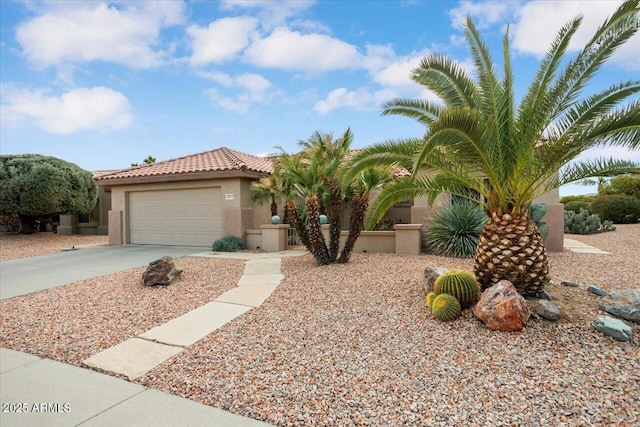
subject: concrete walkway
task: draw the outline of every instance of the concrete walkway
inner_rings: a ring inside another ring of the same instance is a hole
[[[604,254],[611,255],[610,252],[603,251],[597,248],[570,238],[564,237],[564,247],[570,251],[578,253]]]
[[[279,257],[265,257],[260,253],[260,256],[246,261],[243,275],[238,282],[238,286],[224,293],[213,301],[196,309],[103,351],[83,361],[86,366],[104,371],[125,375],[131,380],[141,377],[156,366],[181,352],[186,347],[191,345],[237,317],[262,304],[271,294],[283,278],[280,271],[281,261]]]
[[[0,402],[8,407],[0,413],[0,426],[31,426],[40,425],[69,427],[74,426],[195,426],[248,427],[269,425],[252,419],[235,415],[225,411],[151,389],[94,371],[39,358],[28,354],[0,348]],[[183,248],[193,256],[246,259],[245,271],[237,287],[226,292],[214,301],[85,360],[87,365],[136,378],[176,354],[234,318],[260,305],[273,291],[282,278],[280,267],[282,257],[303,255],[307,251],[289,251],[274,253],[199,253],[193,248]],[[37,268],[23,272],[23,287],[11,287],[17,295],[48,288],[48,284],[29,283],[29,278],[36,282],[42,279],[45,270]],[[141,262],[139,255],[136,261],[120,261],[118,265],[125,269],[144,265],[154,258]],[[86,273],[79,271],[68,275],[57,272],[54,277],[66,277],[68,281],[54,286],[73,282]],[[84,278],[107,274],[106,267],[95,267],[92,275]],[[60,269],[61,265],[46,258],[44,263],[54,269]],[[2,275],[3,289],[6,281],[17,275]],[[159,247],[161,254],[156,259],[168,253]],[[138,252],[134,247],[127,249],[133,253]],[[3,298],[9,298],[3,291]]]

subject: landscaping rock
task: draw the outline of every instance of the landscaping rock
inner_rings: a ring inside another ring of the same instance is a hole
[[[577,283],[578,282],[572,281],[564,280],[566,281],[562,281],[561,284],[562,286],[573,287],[577,287],[581,286]]]
[[[560,318],[561,314],[560,310],[552,301],[546,300],[541,299],[535,302],[535,312],[541,317],[547,320],[556,321]]]
[[[586,289],[590,292],[599,296],[607,296],[608,294],[608,292],[601,288],[593,284]]]
[[[424,271],[424,276],[423,274],[424,279],[423,283],[425,292],[425,295],[433,291],[433,287],[436,279],[442,274],[448,271],[448,269],[440,267],[427,267]]]
[[[632,335],[632,328],[620,320],[610,317],[606,316],[598,319],[593,323],[593,327],[597,330],[603,333],[604,335],[609,336],[619,341],[625,342],[630,340]]]
[[[541,300],[552,300],[552,298],[550,294],[546,291],[542,291],[538,296]]]
[[[485,290],[481,296],[479,301],[473,308],[474,313],[490,330],[507,331],[519,331],[523,329],[530,317],[531,313],[525,300],[517,291],[511,282],[507,280],[501,280],[500,282]]]
[[[622,290],[611,293],[600,300],[599,304],[599,308],[619,318],[631,321],[640,324],[640,290],[634,289],[630,289],[626,290]]]
[[[171,256],[166,256],[162,258],[151,262],[142,275],[143,284],[147,286],[164,285],[168,285],[178,278],[180,277],[182,270],[173,259]]]

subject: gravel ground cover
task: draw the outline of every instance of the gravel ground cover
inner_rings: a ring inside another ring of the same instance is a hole
[[[598,298],[585,290],[592,282],[606,289],[639,288],[640,263],[637,255],[640,225],[624,225],[615,232],[591,236],[568,236],[614,253],[610,255],[568,253],[550,253],[553,283],[547,288],[565,314],[557,324],[533,317],[521,333],[491,332],[467,310],[456,322],[442,323],[433,319],[424,306],[421,275],[426,265],[471,269],[472,261],[429,256],[400,256],[384,254],[355,254],[350,264],[316,267],[311,256],[282,259],[283,282],[263,305],[241,316],[148,373],[138,383],[277,425],[518,425],[608,425],[629,426],[640,425],[640,327],[632,324],[634,336],[631,342],[619,343],[595,331],[590,324],[604,313],[597,309]],[[93,305],[92,283],[83,282],[1,302],[0,342],[2,346],[76,364],[85,357],[154,326],[136,327],[156,310],[156,306],[135,303],[143,298],[100,296]],[[219,262],[216,268],[233,265],[233,261],[185,257],[185,274],[192,268],[200,280],[213,269],[202,265]],[[110,316],[121,318],[137,312],[139,319],[118,329],[119,322],[102,326]],[[174,288],[181,298],[187,294],[203,304],[200,287],[189,291]],[[134,269],[113,281],[124,283],[142,272]],[[580,282],[578,289],[560,286],[561,279]],[[168,321],[172,307],[163,299]],[[242,262],[235,267],[240,278]]]
[[[108,242],[108,236],[84,235],[60,235],[49,232],[42,232],[29,235],[11,234],[0,234],[0,260],[8,260],[48,254],[59,252],[63,249],[73,246],[78,247],[82,247],[100,245],[106,245]]]
[[[142,284],[141,277],[144,267],[81,281],[67,285],[0,301],[0,346],[79,366],[82,360],[212,301],[225,291],[234,288],[243,273],[244,261],[185,257],[176,260],[184,270],[179,280],[168,286],[147,287]]]

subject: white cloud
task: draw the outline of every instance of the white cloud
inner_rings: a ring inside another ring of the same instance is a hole
[[[449,11],[452,27],[460,29],[466,27],[466,19],[470,16],[473,20],[475,25],[479,30],[500,22],[510,15],[515,7],[519,6],[519,2],[514,1],[504,2],[491,1],[475,2],[466,0],[461,2],[459,6]]]
[[[363,57],[355,46],[323,34],[314,33],[310,34],[302,34],[284,27],[278,27],[267,37],[253,42],[245,52],[245,60],[254,65],[261,67],[303,71],[318,73],[333,70],[362,68]]]
[[[39,15],[18,25],[16,32],[16,39],[21,46],[23,55],[34,65],[44,68],[52,66],[57,67],[94,61],[108,61],[139,69],[149,68],[159,65],[165,57],[165,52],[153,49],[159,38],[160,29],[183,22],[184,16],[184,6],[182,2],[145,2],[110,4],[102,2],[73,2],[69,4],[63,2],[45,3]]]
[[[108,131],[126,128],[132,123],[133,119],[130,103],[123,94],[105,87],[81,88],[73,89],[58,96],[50,95],[45,90],[37,90],[21,89],[11,86],[3,86],[2,93],[1,117],[4,124],[18,126],[32,123],[46,132],[63,135],[83,130],[91,130]]]
[[[214,104],[233,112],[245,113],[249,111],[250,107],[256,104],[261,104],[268,103],[275,94],[270,90],[272,87],[272,83],[259,74],[245,73],[235,77],[227,76],[232,82],[227,87],[234,87],[241,90],[234,97],[222,95],[217,88],[209,88],[206,93]]]
[[[210,63],[218,63],[235,58],[249,43],[251,37],[254,32],[258,22],[255,18],[247,17],[227,17],[212,22],[206,27],[202,27],[194,25],[187,28],[187,33],[191,39],[191,48],[193,52],[190,59],[193,64],[198,65],[202,65]]]
[[[358,110],[368,109],[372,109],[374,96],[370,91],[364,88],[357,89],[356,91],[350,91],[343,87],[332,90],[328,95],[326,99],[316,102],[313,109],[321,115],[325,115],[335,109],[347,107]]]
[[[611,15],[619,5],[621,1],[603,1],[593,0],[588,2],[571,0],[566,0],[559,2],[532,1],[526,4],[519,11],[519,19],[513,27],[513,47],[518,51],[535,55],[541,57],[545,54],[560,28],[572,19],[581,14],[583,15],[583,20],[580,28],[573,37],[569,49],[575,51],[583,47],[593,35],[597,29],[604,21],[606,17]],[[637,34],[618,50],[611,60],[629,69],[640,70],[640,62],[637,58],[640,54],[640,34]]]
[[[270,29],[284,24],[287,19],[305,10],[315,3],[311,0],[298,0],[294,1],[282,0],[222,0],[222,10],[247,9],[255,12],[259,18],[261,25],[266,29]]]

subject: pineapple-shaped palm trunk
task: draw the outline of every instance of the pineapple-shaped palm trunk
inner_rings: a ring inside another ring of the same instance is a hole
[[[366,213],[369,203],[369,193],[364,192],[353,198],[350,220],[350,226],[349,233],[342,251],[338,260],[339,263],[347,263],[349,260],[356,242],[360,235],[364,227]]]
[[[278,213],[278,206],[274,195],[271,196],[271,201],[270,208],[272,217],[277,215]]]
[[[481,232],[479,244],[476,253],[474,272],[483,290],[505,278],[512,282],[520,294],[524,296],[538,296],[550,280],[548,259],[543,240],[534,222],[526,213],[518,214],[507,213],[500,216],[494,212]]]
[[[297,204],[292,200],[288,200],[286,204],[286,211],[288,219],[293,226],[297,233],[300,240],[309,252],[313,252],[311,244],[307,230],[303,222]]]
[[[329,222],[329,254],[332,261],[334,261],[338,258],[341,230],[342,193],[339,183],[334,178],[327,183],[330,190],[328,218]]]
[[[318,265],[327,265],[332,263],[320,225],[318,196],[314,195],[306,197],[306,203],[308,219],[308,234],[311,247],[311,251],[315,258]]]

